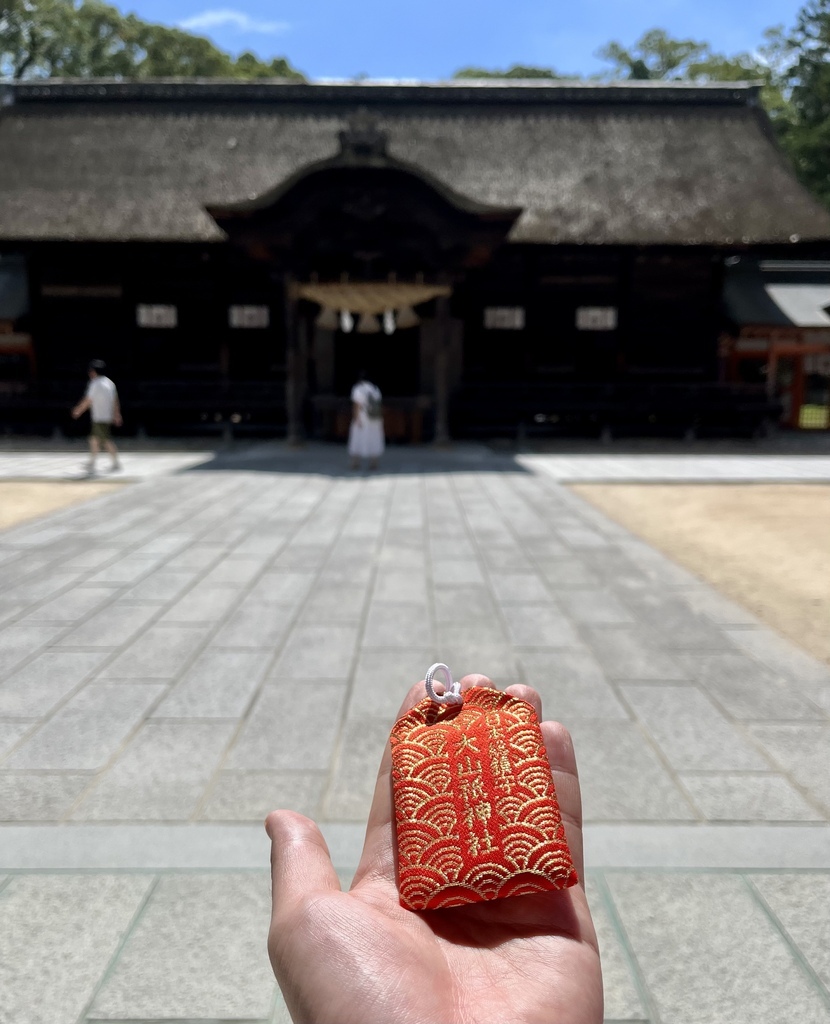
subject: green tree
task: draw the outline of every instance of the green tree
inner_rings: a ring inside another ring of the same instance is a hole
[[[784,73],[788,104],[786,111],[777,121],[782,145],[791,157],[801,180],[817,197],[830,207],[830,0],[808,0],[798,17],[796,26],[786,38],[786,52],[789,57],[789,64]]]
[[[136,46],[124,31],[124,20],[117,9],[97,0],[79,6],[70,17],[72,28],[63,51],[58,59],[53,60],[51,73],[72,77],[80,77],[90,73],[89,69],[95,69],[95,75],[120,78],[129,75],[137,57]]]
[[[759,49],[758,57],[747,52],[729,56],[713,52],[709,44],[701,41],[672,39],[663,29],[653,29],[643,35],[632,47],[628,48],[617,42],[612,42],[598,51],[598,56],[612,65],[608,77],[638,80],[678,80],[706,82],[728,81],[752,81],[771,82],[773,76],[769,58],[780,30],[772,29],[766,33],[767,45]]]
[[[774,121],[788,117],[788,105],[783,75],[785,42],[782,28],[776,27],[767,30],[764,34],[765,41],[754,54],[743,52],[730,57],[721,54],[709,52],[701,59],[688,66],[685,77],[690,81],[713,82],[732,82],[747,81],[761,83],[761,103]]]
[[[475,67],[468,67],[458,70],[453,77],[457,79],[559,79],[563,77],[552,69],[521,65],[514,65],[505,71],[491,70]]]
[[[264,62],[251,53],[244,53],[235,59],[205,38],[178,29],[146,22],[134,15],[122,15],[118,9],[99,0],[0,0],[0,76],[14,80],[43,77],[109,77],[124,79],[155,77],[207,77],[248,78],[281,77],[301,80],[303,76],[283,57]]]
[[[239,55],[234,62],[234,71],[238,77],[250,79],[267,78],[282,78],[298,80],[304,80],[302,75],[294,68],[290,64],[287,59],[282,57],[274,58],[268,62],[264,62],[247,50]]]
[[[664,79],[682,79],[691,65],[701,61],[710,55],[708,44],[691,40],[673,40],[663,29],[654,29],[647,32],[631,47],[627,48],[618,42],[612,41],[598,51],[597,56],[613,65],[609,77],[639,80]]]
[[[767,30],[764,43],[754,55],[745,52],[730,56],[714,52],[708,43],[691,40],[673,40],[664,30],[656,29],[647,32],[629,49],[614,41],[598,51],[598,56],[614,65],[607,77],[625,77],[636,80],[665,80],[699,82],[728,82],[751,81],[762,83],[761,101],[773,120],[786,119],[788,106],[783,76],[786,45],[781,27]]]
[[[663,29],[653,29],[646,33],[629,49],[614,40],[598,51],[598,56],[612,65],[611,69],[601,77],[613,79],[716,81],[743,81],[750,80],[767,81],[769,69],[764,60],[745,53],[729,57],[713,52],[708,43],[691,40],[672,39]],[[497,78],[501,79],[532,78],[559,79],[563,77],[551,69],[519,65],[515,65],[505,71],[468,67],[457,71],[454,78]]]
[[[206,38],[193,35],[179,29],[144,22],[131,14],[125,20],[125,34],[135,49],[137,59],[132,77],[140,78],[155,77],[236,77],[234,63],[230,56],[217,48]]]
[[[25,77],[33,77],[43,74],[44,69],[59,59],[72,32],[71,15],[71,6],[62,0],[0,0],[0,73],[4,76],[15,80]]]

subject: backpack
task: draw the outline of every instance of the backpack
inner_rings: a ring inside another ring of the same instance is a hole
[[[381,419],[383,413],[380,392],[373,386],[366,396],[365,403],[366,414],[369,419],[376,420]]]

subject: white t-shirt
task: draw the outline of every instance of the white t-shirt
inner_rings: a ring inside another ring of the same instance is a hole
[[[117,393],[114,383],[107,376],[97,376],[91,379],[86,392],[86,397],[91,400],[91,420],[95,423],[112,423],[114,418],[114,411]]]

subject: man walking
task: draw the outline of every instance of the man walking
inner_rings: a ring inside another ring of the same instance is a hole
[[[90,362],[88,371],[89,383],[84,398],[72,409],[71,416],[76,420],[89,409],[91,417],[91,431],[89,437],[90,457],[88,467],[90,475],[94,474],[96,458],[101,445],[105,447],[112,459],[110,472],[120,469],[117,449],[111,438],[112,425],[121,426],[122,420],[116,386],[105,374],[106,365],[103,360],[95,359]]]

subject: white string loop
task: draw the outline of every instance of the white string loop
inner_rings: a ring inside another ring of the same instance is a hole
[[[425,684],[427,694],[431,700],[438,704],[463,704],[460,682],[454,682],[449,667],[441,662],[432,665],[426,673]],[[441,695],[437,694],[434,688],[433,680],[436,673],[441,673],[445,680],[445,692]]]

